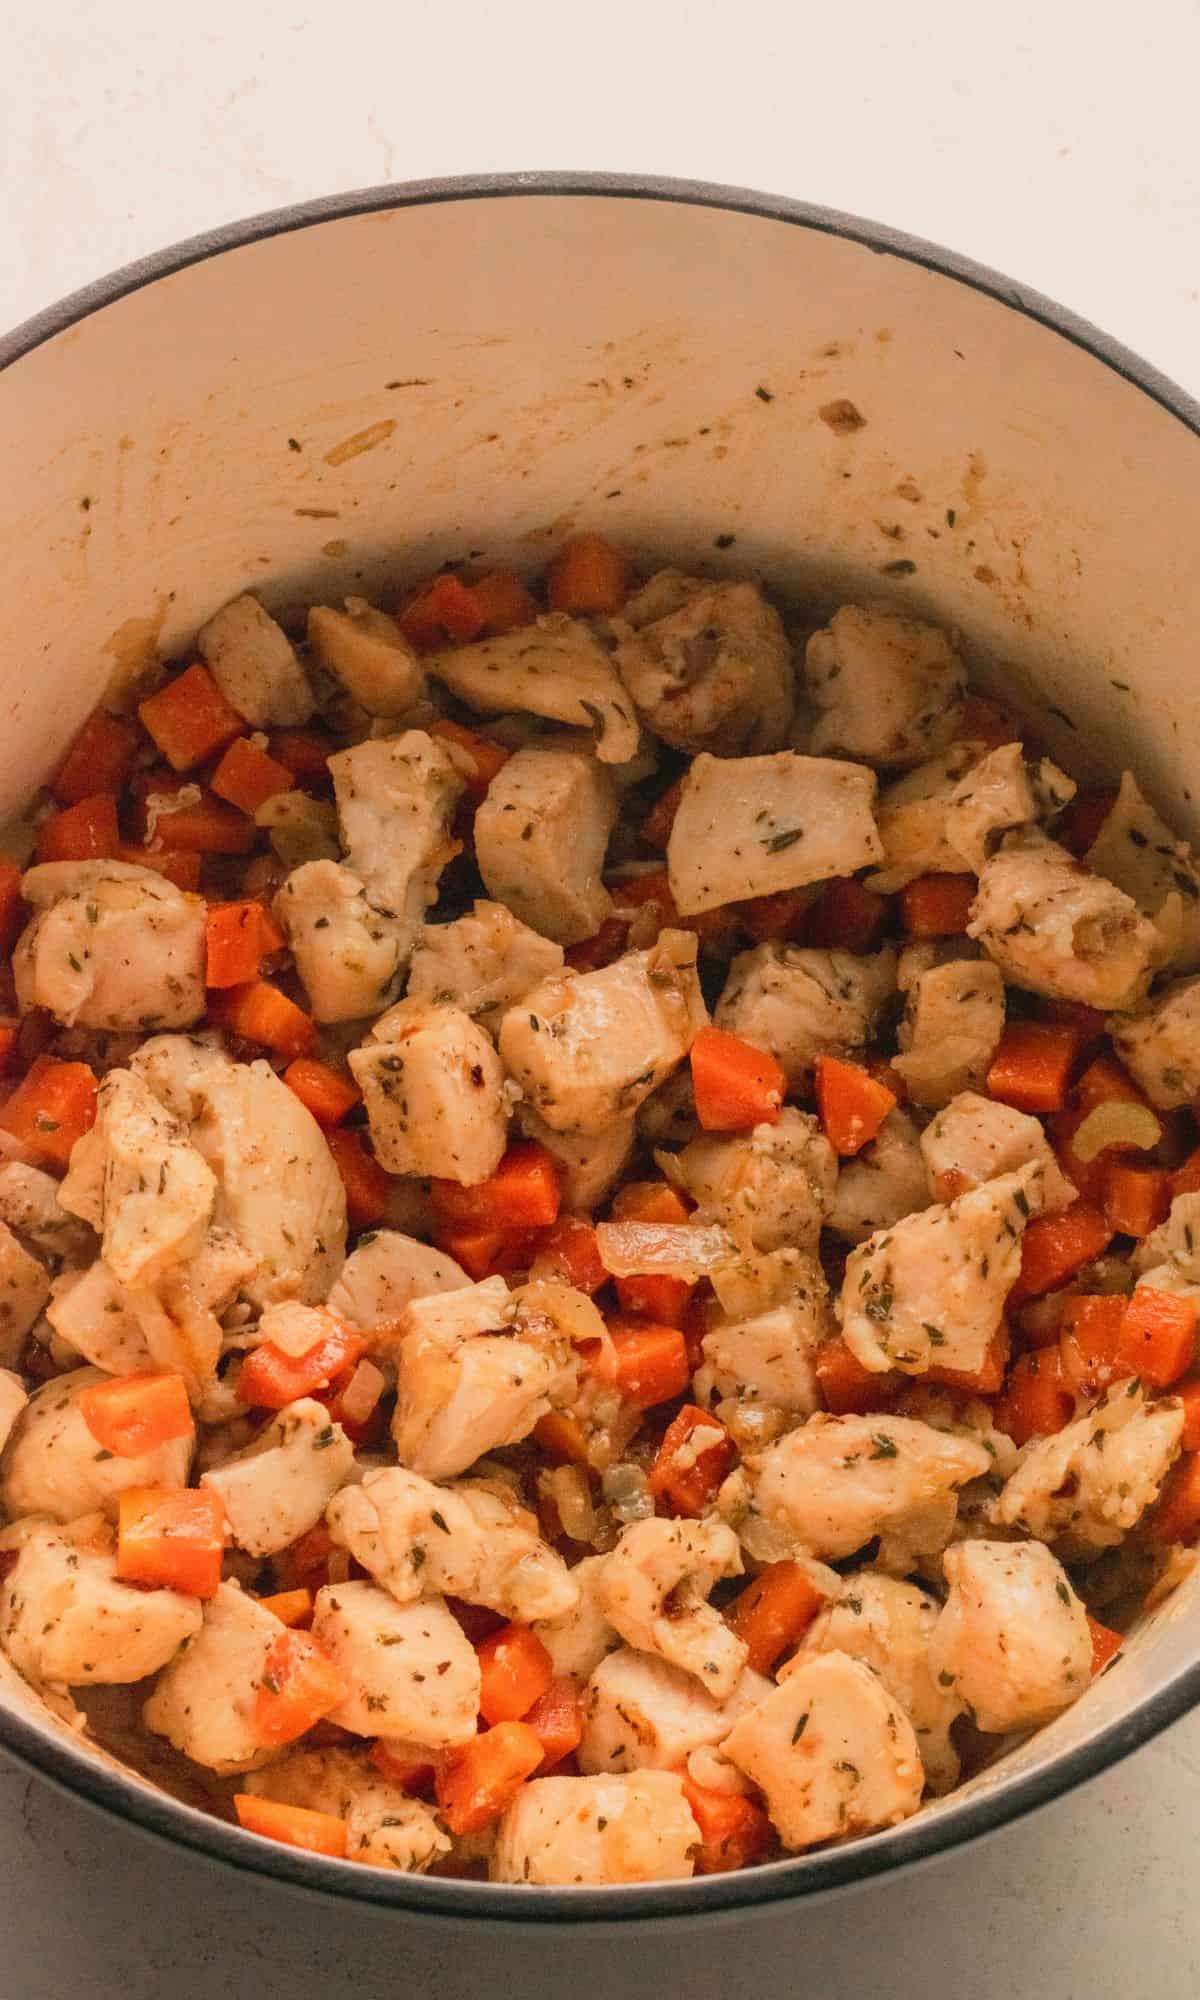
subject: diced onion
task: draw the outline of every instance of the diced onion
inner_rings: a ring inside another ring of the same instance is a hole
[[[370,1418],[386,1387],[386,1379],[381,1370],[365,1357],[358,1364],[340,1397],[341,1408],[346,1418],[354,1424],[363,1424]]]
[[[1071,1151],[1081,1164],[1088,1164],[1104,1151],[1118,1147],[1146,1151],[1153,1149],[1162,1138],[1163,1129],[1160,1121],[1148,1106],[1122,1100],[1110,1100],[1096,1106],[1081,1123],[1070,1141]]]
[[[740,1253],[727,1232],[717,1225],[608,1222],[597,1224],[597,1248],[604,1267],[612,1276],[666,1275],[693,1282],[736,1260]]]
[[[572,1540],[590,1544],[595,1528],[595,1511],[587,1475],[580,1466],[564,1465],[542,1475],[538,1484],[553,1502],[564,1532]]]

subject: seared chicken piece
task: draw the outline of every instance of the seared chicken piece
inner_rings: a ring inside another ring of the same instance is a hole
[[[959,1703],[969,1708],[979,1729],[996,1734],[1043,1724],[1082,1694],[1090,1679],[1092,1646],[1086,1613],[1061,1564],[1042,1543],[967,1539],[947,1549],[942,1562],[950,1592],[930,1639],[929,1660],[940,1684],[951,1688]]]
[[[0,1538],[7,1547],[18,1546],[17,1562],[0,1583],[0,1643],[18,1669],[34,1682],[72,1686],[134,1683],[161,1669],[202,1626],[200,1601],[170,1589],[138,1589],[118,1579],[110,1539],[103,1522],[92,1516],[63,1527],[42,1521],[28,1522]]]
[[[340,682],[355,702],[370,715],[392,718],[404,715],[420,699],[426,683],[420,660],[396,621],[360,597],[347,597],[344,612],[327,606],[311,606],[307,619],[307,639],[319,663]]]
[[[1087,866],[1130,896],[1144,915],[1152,919],[1161,939],[1159,964],[1181,974],[1200,971],[1200,865],[1190,844],[1176,837],[1144,797],[1131,773],[1124,773],[1118,797],[1084,859]]]
[[[969,1090],[954,1096],[920,1135],[920,1147],[927,1168],[930,1188],[938,1200],[943,1202],[1034,1165],[1041,1170],[1041,1213],[1056,1214],[1077,1199],[1076,1191],[1059,1167],[1039,1119]]]
[[[752,1132],[729,1137],[706,1134],[692,1141],[671,1163],[671,1177],[698,1203],[698,1219],[722,1223],[738,1243],[762,1252],[789,1246],[814,1251],[830,1211],[838,1172],[836,1157],[815,1116],[787,1105],[775,1123],[759,1125]]]
[[[24,1351],[28,1334],[45,1306],[50,1292],[50,1281],[44,1265],[27,1251],[7,1224],[0,1222],[0,1367],[17,1366]]]
[[[899,1051],[892,1059],[914,1102],[926,1108],[940,1108],[965,1089],[982,1087],[1005,1025],[1005,992],[999,969],[986,960],[958,957],[917,970],[920,960],[905,953],[901,966],[901,981],[910,976],[904,1017],[897,1031]]]
[[[223,1503],[232,1541],[251,1556],[266,1556],[285,1548],[318,1523],[328,1503],[354,1471],[354,1450],[350,1441],[322,1404],[305,1397],[280,1410],[245,1450],[225,1460],[218,1469],[203,1473],[200,1484],[217,1492]]]
[[[365,1737],[401,1737],[432,1750],[447,1749],[470,1740],[476,1734],[481,1672],[474,1649],[439,1595],[402,1605],[373,1583],[351,1582],[322,1588],[315,1598],[312,1628],[314,1638],[340,1669],[351,1690],[346,1700],[329,1717],[335,1724]]]
[[[488,716],[516,711],[597,729],[595,754],[604,763],[623,764],[636,755],[640,740],[632,705],[609,656],[586,622],[552,612],[529,625],[428,656],[426,670],[469,707]]]
[[[1134,1005],[1148,987],[1159,956],[1159,934],[1130,897],[1100,875],[1094,874],[1036,828],[1006,836],[999,850],[983,864],[968,932],[982,944],[1007,981],[1051,998],[1073,1000],[1101,1009],[1124,1010]]]
[[[102,1452],[78,1405],[82,1391],[107,1379],[97,1368],[84,1367],[52,1379],[31,1396],[13,1428],[0,1462],[0,1500],[10,1520],[39,1513],[64,1524],[101,1510],[114,1517],[120,1492],[137,1487],[181,1487],[187,1484],[194,1442],[190,1436],[175,1439],[134,1457],[120,1457]]]
[[[1026,1448],[1017,1469],[1006,1482],[993,1510],[996,1523],[1057,1544],[1068,1559],[1095,1554],[1120,1543],[1155,1499],[1179,1451],[1184,1421],[1183,1405],[1175,1398],[1147,1403],[1137,1379],[1114,1382],[1103,1401],[1052,1436],[1034,1439]]]
[[[873,814],[876,789],[875,774],[859,765],[782,751],[770,756],[733,758],[698,755],[688,767],[666,851],[670,886],[678,910],[685,915],[850,874],[883,856]]]
[[[428,906],[436,899],[439,874],[456,849],[449,834],[453,815],[466,784],[461,769],[448,747],[416,728],[391,738],[368,739],[329,758],[347,866],[361,882],[367,903],[384,917],[396,920],[400,959],[405,962]]]
[[[283,1629],[275,1615],[231,1582],[225,1582],[203,1608],[203,1626],[167,1667],[141,1711],[147,1728],[167,1738],[181,1754],[221,1775],[251,1770],[278,1755],[277,1746],[264,1746],[257,1729],[256,1706],[268,1652]]]
[[[393,1229],[382,1229],[363,1239],[348,1258],[328,1297],[329,1310],[349,1324],[369,1332],[396,1320],[411,1300],[468,1286],[472,1282],[454,1259],[424,1243]]]
[[[877,604],[841,606],[825,628],[808,639],[805,660],[807,692],[820,711],[809,746],[815,754],[848,756],[877,765],[905,768],[916,765],[946,746],[958,732],[966,686],[965,668],[945,631]]]
[[[459,1291],[412,1302],[401,1317],[401,1337],[396,1351],[397,1402],[392,1429],[401,1463],[429,1479],[444,1479],[465,1471],[488,1451],[522,1440],[550,1407],[550,1393],[562,1382],[566,1356],[551,1347],[517,1336],[511,1330],[515,1309],[503,1279],[497,1278]]]
[[[445,924],[426,924],[418,934],[410,962],[407,997],[461,1009],[494,1034],[504,1011],[521,1000],[537,983],[558,973],[563,965],[563,948],[529,927],[500,903],[476,899],[472,913]]]
[[[922,763],[886,787],[879,796],[875,814],[883,855],[882,866],[867,879],[868,888],[890,894],[926,873],[969,873],[971,865],[948,838],[957,788],[984,753],[981,742],[956,742],[937,756]]]
[[[459,1008],[412,999],[401,1002],[376,1021],[363,1045],[349,1053],[349,1066],[363,1094],[375,1155],[388,1172],[400,1175],[433,1175],[472,1187],[487,1179],[496,1169],[505,1150],[509,1109],[502,1066],[489,1036]]]
[[[1200,975],[1169,983],[1130,1012],[1115,1017],[1107,1024],[1118,1054],[1155,1107],[1171,1110],[1193,1101],[1200,1092]]]
[[[778,614],[752,582],[715,583],[664,569],[631,596],[615,624],[617,669],[645,724],[658,737],[678,750],[726,755],[775,751],[786,743],[795,697],[795,674],[790,645]]]
[[[257,729],[269,724],[292,725],[306,722],[314,711],[313,695],[295,649],[280,626],[254,597],[246,593],[225,605],[198,631],[197,644],[224,696],[235,709]]]
[[[714,1014],[715,1024],[772,1053],[784,1068],[790,1091],[808,1083],[817,1054],[854,1055],[870,1040],[878,1017],[895,990],[895,953],[890,947],[873,956],[857,956],[842,950],[809,949],[767,942],[735,957]]]
[[[854,1158],[841,1162],[828,1223],[835,1234],[854,1244],[928,1205],[931,1191],[918,1129],[908,1113],[896,1108],[884,1121],[876,1138]]]
[[[348,1857],[361,1863],[407,1873],[421,1873],[450,1851],[451,1844],[432,1807],[386,1780],[361,1750],[326,1748],[311,1750],[291,1749],[265,1769],[248,1775],[243,1789],[249,1794],[342,1818],[346,1824]]]
[[[690,1877],[700,1835],[677,1774],[645,1770],[632,1775],[540,1778],[523,1785],[501,1819],[489,1873],[493,1881],[540,1885],[625,1884]]]
[[[1076,784],[1048,759],[1026,760],[1021,743],[1015,742],[990,751],[961,778],[954,791],[946,826],[947,841],[969,867],[978,874],[1004,834],[1026,826],[1041,824],[1055,817],[1075,795]]]
[[[329,859],[311,861],[292,871],[275,898],[273,907],[289,944],[314,1017],[320,1023],[359,1019],[376,1011],[393,999],[401,968],[404,928],[400,920],[383,916],[366,901],[361,880],[347,868]]]
[[[725,1701],[716,1701],[694,1676],[651,1655],[625,1647],[608,1655],[593,1671],[583,1697],[584,1727],[577,1758],[584,1773],[625,1772],[641,1769],[681,1769],[694,1749],[720,1744],[737,1718],[771,1692],[772,1682],[747,1668]]]
[[[612,901],[600,878],[608,843],[618,810],[618,795],[611,776],[588,754],[573,750],[527,747],[516,752],[498,772],[476,814],[474,826],[477,863],[490,897],[506,905],[517,919],[563,946],[592,937],[612,910]]]
[[[187,1126],[165,1110],[145,1080],[129,1069],[111,1069],[99,1085],[96,1122],[73,1149],[70,1169],[60,1188],[61,1205],[87,1222],[100,1234],[103,1259],[118,1282],[131,1287],[155,1285],[169,1269],[197,1255],[213,1212],[217,1185],[214,1173],[190,1141]]]
[[[731,1696],[746,1664],[747,1647],[706,1600],[718,1578],[741,1575],[742,1564],[736,1536],[722,1523],[648,1519],[627,1526],[610,1556],[599,1584],[599,1597],[608,1619],[628,1645],[654,1655],[696,1677],[716,1701]]]
[[[48,862],[25,872],[21,893],[36,911],[14,950],[12,963],[20,1011],[42,1006],[66,1025],[110,1031],[188,1027],[205,1011],[205,903],[201,897],[186,894],[153,870],[116,861]]]
[[[605,1554],[585,1557],[571,1569],[570,1576],[580,1595],[573,1607],[553,1617],[534,1621],[537,1635],[550,1655],[555,1674],[588,1679],[606,1655],[620,1647],[621,1638],[607,1617],[602,1596],[602,1580],[610,1558]]]

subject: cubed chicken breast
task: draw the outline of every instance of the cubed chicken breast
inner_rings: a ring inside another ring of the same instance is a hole
[[[292,871],[274,899],[274,910],[287,939],[314,1018],[323,1023],[363,1018],[393,1000],[402,967],[404,928],[400,919],[382,916],[366,899],[360,878],[336,861],[313,860]]]
[[[907,990],[905,1014],[897,1030],[899,1051],[892,1059],[914,1102],[925,1108],[940,1108],[963,1090],[982,1087],[1005,1025],[1005,987],[998,966],[986,961],[957,956],[914,973]]]
[[[135,865],[108,860],[46,863],[25,872],[21,892],[36,912],[13,950],[13,970],[20,1012],[43,1007],[65,1025],[109,1031],[188,1027],[200,1018],[205,1008],[205,901],[181,891],[158,872]]]
[[[947,1549],[942,1561],[949,1592],[929,1642],[929,1660],[938,1680],[970,1711],[979,1730],[997,1734],[1044,1724],[1074,1701],[1087,1687],[1091,1671],[1092,1643],[1086,1613],[1061,1564],[1042,1543],[967,1539]]]
[[[608,843],[618,810],[618,795],[612,779],[592,756],[576,750],[531,747],[518,750],[495,776],[476,814],[474,825],[477,865],[490,896],[507,906],[516,918],[544,936],[565,946],[593,936],[611,911],[613,901],[600,878]]]
[[[342,611],[326,606],[311,606],[307,618],[307,639],[318,662],[369,716],[394,718],[402,716],[421,698],[426,683],[419,657],[395,620],[360,597],[350,596]]]
[[[1115,1016],[1108,1024],[1117,1053],[1155,1106],[1170,1110],[1194,1101],[1200,1093],[1200,975],[1170,982],[1128,1013]]]
[[[546,1125],[560,1132],[602,1133],[615,1120],[628,1118],[654,1089],[681,1064],[707,1015],[696,972],[697,940],[692,933],[664,930],[650,949],[631,952],[600,970],[544,981],[504,1015],[499,1036],[500,1056]]]
[[[828,1220],[831,1231],[853,1244],[928,1205],[931,1191],[917,1125],[906,1111],[898,1109],[891,1112],[881,1126],[876,1138],[855,1157],[841,1163]]]
[[[42,1262],[27,1251],[11,1228],[0,1221],[0,1367],[15,1367],[20,1362],[29,1332],[45,1307],[50,1291],[50,1279]]]
[[[256,826],[266,834],[273,854],[285,870],[292,871],[315,861],[338,861],[340,853],[338,813],[332,802],[297,789],[273,794],[258,806],[253,816]]]
[[[750,1669],[744,1670],[731,1695],[722,1702],[713,1698],[694,1676],[651,1655],[625,1647],[608,1655],[592,1673],[583,1697],[583,1734],[577,1755],[580,1768],[586,1774],[654,1769],[679,1770],[694,1749],[720,1744],[737,1718],[771,1692],[772,1682]]]
[[[863,766],[784,750],[770,756],[733,758],[698,755],[687,769],[667,848],[669,883],[678,910],[685,915],[854,873],[883,855],[873,813],[876,789],[875,774]]]
[[[1154,1501],[1180,1448],[1184,1419],[1183,1406],[1176,1398],[1147,1402],[1138,1380],[1116,1381],[1101,1402],[1054,1435],[1035,1439],[1026,1447],[1016,1471],[1008,1478],[993,1508],[996,1523],[1056,1544],[1068,1559],[1093,1555],[1120,1543]]]
[[[804,661],[807,692],[819,711],[809,746],[815,754],[846,755],[872,764],[902,768],[914,765],[948,745],[958,731],[967,681],[963,663],[945,631],[879,604],[841,606],[824,629],[809,638]]]
[[[430,1246],[396,1230],[382,1229],[361,1240],[346,1261],[328,1296],[329,1311],[352,1326],[369,1332],[395,1321],[411,1300],[471,1285],[471,1281],[454,1259]]]
[[[789,1677],[736,1723],[722,1746],[724,1754],[763,1791],[768,1813],[785,1846],[796,1852],[824,1841],[868,1832],[903,1821],[918,1809],[925,1781],[918,1741],[906,1713],[871,1667],[842,1651],[832,1650],[807,1658]]]
[[[867,1239],[847,1260],[840,1310],[843,1338],[863,1367],[881,1373],[893,1369],[920,1375],[933,1366],[970,1374],[980,1370],[1002,1322],[1007,1298],[1021,1271],[1021,1241],[1027,1221],[1042,1208],[1042,1169],[1031,1165],[966,1192],[947,1205],[934,1205]]]
[[[1041,1213],[1057,1214],[1074,1202],[1078,1193],[1059,1168],[1040,1119],[969,1090],[954,1096],[921,1133],[920,1144],[933,1194],[942,1203],[1032,1165],[1040,1168]]]
[[[946,841],[977,874],[1005,834],[1023,827],[1042,825],[1055,818],[1075,795],[1076,784],[1048,759],[1028,760],[1019,741],[992,750],[961,777],[954,791],[946,826]]]
[[[200,1483],[220,1495],[233,1542],[252,1556],[267,1556],[287,1547],[319,1522],[327,1504],[353,1472],[354,1452],[350,1440],[322,1404],[304,1397],[281,1409],[245,1450],[229,1458],[217,1469],[203,1473]]]
[[[114,1517],[120,1492],[137,1487],[181,1487],[187,1484],[194,1440],[189,1436],[177,1438],[134,1457],[117,1457],[102,1449],[85,1421],[78,1402],[84,1390],[106,1379],[97,1368],[87,1367],[53,1378],[31,1396],[14,1427],[0,1461],[0,1500],[10,1520],[29,1514],[43,1514],[64,1524],[101,1510]]]
[[[251,1795],[331,1815],[346,1821],[347,1857],[361,1863],[407,1873],[421,1873],[449,1852],[451,1844],[432,1807],[386,1780],[361,1751],[330,1747],[313,1750],[291,1749],[263,1770],[248,1775],[243,1789]]]
[[[279,1755],[276,1745],[264,1745],[257,1729],[256,1708],[268,1652],[282,1630],[278,1618],[231,1582],[225,1582],[204,1606],[202,1628],[170,1662],[142,1709],[142,1719],[150,1730],[166,1738],[181,1754],[221,1775],[249,1771]]]
[[[119,1283],[133,1287],[155,1285],[170,1268],[197,1255],[215,1206],[216,1176],[190,1141],[187,1125],[166,1110],[142,1077],[128,1069],[109,1070],[99,1086],[96,1122],[73,1149],[70,1168],[59,1190],[62,1205],[98,1230],[104,1261]]]
[[[201,1627],[201,1604],[196,1598],[167,1589],[138,1589],[118,1579],[110,1541],[95,1516],[62,1528],[42,1521],[26,1524],[20,1538],[16,1563],[0,1584],[0,1643],[18,1669],[34,1682],[72,1686],[134,1683],[163,1668]]]
[[[450,833],[452,817],[466,784],[462,771],[447,746],[415,728],[392,738],[370,738],[329,758],[347,866],[362,884],[366,900],[378,913],[397,922],[400,956],[404,963],[427,908],[436,899],[439,874],[455,850]]]
[[[2,1452],[15,1425],[29,1400],[23,1381],[19,1375],[7,1369],[0,1368],[0,1452]]]
[[[1154,924],[1160,936],[1160,965],[1181,974],[1200,971],[1200,870],[1194,850],[1165,824],[1141,792],[1131,773],[1125,772],[1116,801],[1084,858],[1087,867],[1117,885]]]
[[[547,1125],[527,1103],[518,1109],[521,1131],[551,1152],[561,1168],[562,1207],[570,1213],[587,1214],[604,1205],[630,1162],[637,1134],[634,1117],[616,1117],[598,1132],[558,1131]]]
[[[628,1645],[657,1657],[695,1677],[717,1702],[731,1696],[746,1664],[747,1646],[707,1601],[717,1580],[743,1573],[737,1537],[724,1523],[648,1518],[626,1527],[609,1557],[599,1584],[599,1597],[607,1618]]]
[[[605,1656],[621,1646],[620,1636],[607,1618],[602,1595],[602,1581],[609,1559],[607,1554],[585,1557],[570,1570],[570,1577],[578,1592],[577,1600],[571,1608],[553,1617],[534,1621],[536,1633],[549,1654],[556,1675],[568,1675],[584,1681],[592,1674]]]
[[[398,1175],[432,1175],[472,1187],[487,1179],[497,1168],[505,1150],[509,1109],[501,1062],[487,1033],[459,1008],[414,999],[401,1002],[378,1019],[363,1045],[349,1053],[349,1066],[363,1094],[375,1155],[385,1170]]]
[[[562,947],[530,928],[501,904],[477,898],[472,913],[445,924],[426,924],[418,934],[410,961],[407,997],[438,1005],[450,1005],[461,1009],[494,1034],[504,1011],[522,999],[539,982],[561,971],[564,959]]]
[[[312,691],[295,650],[283,630],[256,598],[246,593],[230,601],[198,631],[197,645],[227,701],[256,729],[270,724],[294,725],[306,722],[315,709]]]
[[[136,1303],[126,1287],[121,1285],[101,1259],[83,1270],[65,1270],[53,1282],[45,1309],[48,1322],[59,1339],[83,1359],[107,1374],[128,1374],[152,1369],[153,1359]]]
[[[638,752],[639,730],[630,699],[608,653],[585,621],[553,612],[517,629],[433,654],[424,661],[428,672],[470,708],[489,716],[517,712],[584,727],[593,726],[597,732],[595,754],[604,763],[624,764]]]
[[[700,1836],[677,1774],[643,1770],[632,1775],[538,1778],[522,1786],[501,1820],[489,1871],[493,1881],[535,1885],[627,1884],[691,1877]]]
[[[671,1177],[698,1203],[698,1219],[721,1223],[739,1244],[765,1253],[785,1246],[814,1251],[833,1201],[838,1169],[836,1157],[815,1116],[787,1105],[775,1123],[759,1125],[749,1133],[728,1137],[706,1134],[692,1141],[672,1162]]]
[[[480,1666],[473,1647],[438,1595],[403,1605],[370,1582],[351,1582],[322,1588],[315,1598],[312,1629],[315,1640],[343,1672],[351,1692],[329,1718],[334,1724],[366,1737],[402,1737],[435,1751],[469,1741],[476,1734],[480,1687]]]
[[[94,1252],[95,1244],[91,1229],[65,1210],[59,1200],[59,1181],[41,1169],[13,1159],[0,1168],[0,1220],[28,1247],[44,1256],[56,1257],[72,1263],[84,1262]]]
[[[620,619],[615,621],[617,669],[648,730],[675,749],[724,755],[778,751],[786,743],[795,699],[795,667],[782,621],[756,585],[745,581],[717,583],[664,569],[628,599]]]
[[[1100,1009],[1126,1010],[1146,992],[1159,957],[1159,938],[1153,924],[1141,915],[1134,900],[1102,876],[1094,874],[1036,828],[1008,835],[982,868],[968,934],[980,941],[1007,981],[1047,997],[1078,1001]]]
[[[401,1463],[429,1479],[445,1479],[465,1471],[487,1452],[523,1439],[550,1407],[550,1393],[563,1379],[563,1358],[548,1347],[512,1333],[513,1309],[503,1279],[493,1279],[465,1290],[412,1302],[400,1319],[401,1337],[396,1351],[397,1400],[392,1429]]]
[[[877,830],[884,854],[881,867],[867,879],[870,889],[890,894],[926,873],[970,873],[971,865],[948,838],[957,787],[979,760],[984,746],[977,742],[959,742],[898,778],[881,792],[876,809]]]
[[[809,1082],[818,1054],[855,1055],[871,1039],[877,1020],[895,989],[895,952],[888,948],[873,956],[857,956],[842,950],[810,949],[769,942],[736,956],[714,1013],[714,1023],[774,1055],[786,1072],[790,1091]]]
[[[163,1106],[177,1118],[190,1122],[197,1114],[199,1103],[197,1091],[201,1077],[209,1073],[227,1076],[236,1068],[217,1031],[205,1031],[190,1035],[169,1033],[151,1036],[141,1042],[129,1058],[128,1068],[145,1081]]]

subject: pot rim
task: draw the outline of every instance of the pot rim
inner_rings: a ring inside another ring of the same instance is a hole
[[[730,1912],[844,1889],[916,1866],[1015,1821],[1101,1773],[1200,1704],[1200,1658],[1088,1741],[995,1787],[840,1847],[729,1874],[627,1887],[530,1887],[404,1875],[311,1855],[265,1840],[134,1780],[0,1704],[0,1746],[60,1788],[156,1839],[188,1848],[238,1870],[350,1904],[364,1902],[426,1918],[481,1919],[496,1924],[602,1925]],[[659,176],[549,170],[482,174],[380,185],[289,205],[218,227],[134,261],[37,313],[0,339],[0,374],[59,334],[165,276],[274,236],[381,211],[467,200],[565,196],[646,200],[731,211],[851,240],[881,255],[897,257],[974,289],[1080,347],[1200,436],[1200,402],[1135,353],[1065,307],[977,262],[889,226],[799,200],[715,183]]]

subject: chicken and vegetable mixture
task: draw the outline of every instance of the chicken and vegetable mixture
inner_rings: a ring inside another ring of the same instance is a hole
[[[819,628],[782,615],[755,582],[635,570],[599,536],[576,537],[537,580],[444,571],[388,611],[353,598],[285,626],[245,594],[200,629],[193,654],[92,716],[0,866],[6,1012],[0,1121],[0,1641],[13,1665],[79,1730],[113,1731],[148,1770],[261,1835],[378,1867],[541,1884],[630,1883],[740,1868],[895,1825],[1083,1695],[1133,1619],[1185,1575],[1200,1528],[1200,1133],[1200,871],[1128,774],[1117,791],[1080,791],[994,703],[970,692],[954,636],[880,603],[844,604]]]

